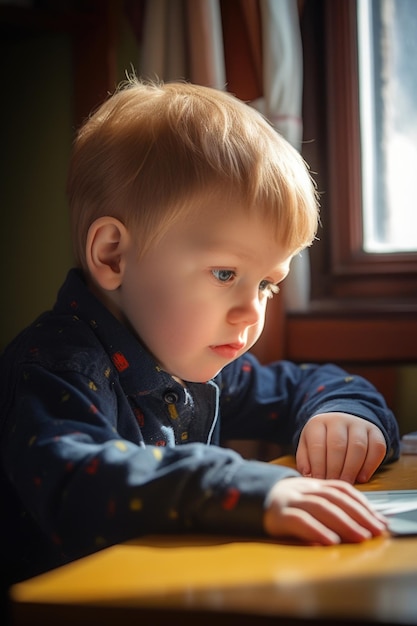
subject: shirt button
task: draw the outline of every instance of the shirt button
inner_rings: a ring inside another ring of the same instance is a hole
[[[168,404],[175,404],[178,402],[179,398],[177,393],[173,391],[167,391],[164,395],[164,401]]]

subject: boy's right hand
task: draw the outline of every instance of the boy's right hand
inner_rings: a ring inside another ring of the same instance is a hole
[[[384,518],[372,510],[365,497],[353,487],[344,481],[298,477],[282,479],[274,485],[267,496],[264,520],[264,527],[267,534],[273,537],[290,537],[316,544],[329,545],[345,542],[360,542],[383,533],[387,527]]]

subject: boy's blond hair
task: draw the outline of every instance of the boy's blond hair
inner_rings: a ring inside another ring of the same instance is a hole
[[[86,269],[85,248],[88,229],[95,219],[107,215],[118,218],[138,236],[138,253],[143,254],[174,222],[192,212],[196,200],[206,194],[218,194],[239,200],[243,210],[260,212],[261,216],[270,223],[279,243],[295,253],[312,243],[318,226],[318,207],[316,191],[305,163],[296,150],[274,130],[258,112],[228,93],[183,82],[168,83],[144,82],[132,77],[86,121],[75,141],[68,182],[72,234],[76,264]]]

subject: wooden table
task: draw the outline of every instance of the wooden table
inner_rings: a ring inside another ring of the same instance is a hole
[[[312,620],[327,624],[417,624],[417,537],[393,538],[389,536],[379,537],[357,545],[347,544],[331,547],[314,547],[291,543],[278,543],[271,540],[189,535],[185,536],[149,536],[115,546],[56,570],[16,585],[11,589],[14,624],[21,626],[37,624],[71,625],[96,624],[103,626],[110,624],[171,625],[213,625],[311,624]],[[417,488],[417,456],[408,455],[378,472],[371,482],[359,488],[376,490]],[[291,464],[291,459],[282,459],[284,463]]]

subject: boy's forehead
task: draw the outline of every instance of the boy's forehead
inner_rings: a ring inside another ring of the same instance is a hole
[[[210,193],[206,198],[200,199],[191,209],[185,218],[176,222],[176,226],[180,229],[190,230],[194,231],[196,235],[201,234],[206,239],[218,239],[223,232],[229,234],[235,230],[243,230],[252,228],[255,222],[262,222],[261,218],[252,210],[239,200],[220,195],[213,197]]]
[[[195,217],[183,220],[179,220],[167,234],[167,242],[169,241],[179,250],[187,248],[202,253],[220,253],[230,259],[234,258],[257,263],[263,257],[268,257],[272,259],[274,265],[286,264],[292,256],[292,252],[288,251],[279,240],[271,225],[259,216],[254,215],[244,211],[229,208],[225,211],[217,206],[212,212],[200,214],[199,218]]]
[[[191,238],[197,243],[206,247],[214,247],[222,245],[228,245],[229,242],[235,240],[238,245],[240,243],[243,250],[247,241],[250,241],[255,224],[258,220],[242,211],[238,211],[231,208],[225,208],[215,207],[209,211],[200,211],[188,219],[177,221],[172,233]],[[265,238],[270,238],[270,230],[265,227]]]
[[[199,211],[190,221],[190,225],[196,234],[196,236],[201,233],[201,237],[207,241],[217,242],[226,241],[233,239],[243,244],[252,240],[255,234],[260,238],[266,241],[274,241],[276,246],[280,238],[278,233],[274,224],[263,215],[256,211],[237,203],[227,203],[223,205],[211,206],[209,210],[205,211]]]

